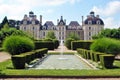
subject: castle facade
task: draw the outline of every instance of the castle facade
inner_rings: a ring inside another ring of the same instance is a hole
[[[50,31],[53,31],[54,32],[57,39],[59,40],[63,40],[63,41],[68,37],[70,33],[74,33],[78,35],[80,40],[92,40],[92,36],[97,35],[103,28],[104,30],[104,23],[102,19],[100,19],[99,15],[96,15],[96,17],[94,12],[90,12],[90,13],[84,21],[82,16],[82,25],[81,25],[76,21],[72,21],[68,24],[66,24],[66,19],[63,19],[63,16],[59,17],[61,18],[57,20],[57,25],[53,25],[55,24],[51,21],[46,21],[42,26],[42,17],[40,14],[40,19],[38,20],[36,15],[33,14],[35,13],[31,11],[30,13],[29,11],[29,15],[24,15],[24,17],[22,21],[21,19],[20,26],[20,30],[22,30],[28,33],[32,36],[35,38],[33,39],[37,39],[37,40],[45,38],[46,34]]]

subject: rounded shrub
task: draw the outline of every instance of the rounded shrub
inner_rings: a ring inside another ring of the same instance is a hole
[[[102,38],[97,40],[91,45],[90,49],[94,51],[106,53],[116,55],[120,53],[120,41],[115,39],[107,38]]]
[[[30,38],[21,36],[9,36],[11,37],[7,37],[4,41],[2,46],[4,50],[8,52],[12,55],[14,55],[26,52],[30,51],[34,49],[34,43]]]

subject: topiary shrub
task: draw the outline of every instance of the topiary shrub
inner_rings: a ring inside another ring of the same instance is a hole
[[[120,53],[120,41],[118,40],[107,38],[102,38],[97,40],[91,45],[90,49],[94,51],[99,52],[111,54],[116,55]]]
[[[105,53],[96,52],[94,55],[95,61],[96,62],[100,61],[100,55],[104,55]]]
[[[8,37],[4,40],[3,45],[4,46],[2,46],[5,51],[7,51],[12,55],[14,55],[26,52],[31,51],[34,49],[34,42],[30,39],[26,37],[20,36],[9,36],[11,37]]]
[[[106,54],[108,55],[100,55],[100,62],[102,66],[103,69],[109,68],[113,68],[114,57],[115,59],[114,55]]]
[[[24,69],[25,67],[25,55],[15,55],[13,56],[12,57],[12,63],[15,69]]]

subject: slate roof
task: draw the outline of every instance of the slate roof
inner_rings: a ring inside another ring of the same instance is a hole
[[[80,26],[78,22],[76,21],[71,21],[69,25],[70,26]]]
[[[53,27],[54,25],[52,21],[46,21],[46,24],[45,22],[44,26],[49,27]]]

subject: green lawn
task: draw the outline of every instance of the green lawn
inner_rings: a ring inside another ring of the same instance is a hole
[[[38,70],[38,69],[36,70],[32,69],[30,70],[26,69],[22,69],[18,70],[13,68],[11,60],[6,60],[8,61],[2,62],[0,64],[0,76],[55,76],[53,77],[58,76],[80,76],[78,77],[82,76],[80,77],[86,76],[90,76],[88,77],[92,76],[96,77],[95,76],[99,77],[104,76],[108,76],[112,77],[110,76],[116,77],[120,76],[120,61],[115,60],[114,62],[115,68],[111,69],[97,70],[48,70],[50,69],[42,70]],[[51,54],[53,54],[52,52]]]

